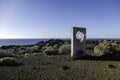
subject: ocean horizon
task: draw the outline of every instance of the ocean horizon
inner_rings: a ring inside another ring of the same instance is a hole
[[[66,39],[71,40],[68,38],[40,38],[36,39],[32,38],[34,39],[30,38],[32,39],[0,39],[0,47],[3,46],[16,45],[33,45],[38,42],[43,41],[47,41],[51,39],[57,39],[68,40]]]
[[[40,41],[47,41],[51,39],[57,39],[66,40],[70,40],[70,38],[40,38],[36,39],[32,38],[34,39],[0,39],[0,46],[14,45],[32,45]],[[102,40],[120,40],[120,38],[87,38],[87,40],[93,40],[91,41]]]

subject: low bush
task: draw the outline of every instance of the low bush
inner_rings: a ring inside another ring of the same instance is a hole
[[[30,54],[26,53],[24,55],[25,59],[26,58],[30,56]]]
[[[96,46],[95,46],[94,50],[94,54],[97,56],[113,56],[118,55],[116,56],[120,55],[120,49],[119,51],[120,45],[120,44],[116,43],[118,42],[105,40],[103,41],[102,41]]]
[[[53,47],[53,48],[58,49],[59,49],[60,44],[59,46],[59,44],[55,44]]]
[[[35,45],[31,47],[27,47],[27,52],[33,53],[38,52],[40,52],[39,47],[40,46]]]
[[[50,47],[46,47],[46,48],[43,52],[44,54],[49,55],[56,55],[57,54],[57,50],[52,47],[53,46],[48,46]]]
[[[0,66],[18,66],[19,64],[14,58],[6,57],[2,58],[0,58]]]
[[[71,50],[71,45],[67,43],[62,44],[59,48],[59,53],[62,54],[70,54]]]
[[[5,57],[17,57],[13,54],[7,53],[6,51],[0,51],[0,58]]]

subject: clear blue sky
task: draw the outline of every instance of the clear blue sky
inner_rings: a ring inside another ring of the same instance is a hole
[[[73,26],[82,27],[86,27],[87,29],[87,38],[120,38],[120,0],[0,0],[0,38],[70,38],[71,32],[71,27]]]

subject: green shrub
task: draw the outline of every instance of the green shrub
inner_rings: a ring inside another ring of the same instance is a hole
[[[27,51],[29,52],[30,50],[30,53],[33,53],[41,51],[39,50],[39,46],[35,45],[31,47],[29,47]]]
[[[5,57],[15,57],[15,55],[13,54],[8,53],[4,51],[0,51],[0,58]]]
[[[52,47],[53,46],[48,46],[50,47],[46,47],[46,48],[43,52],[44,54],[49,55],[56,55],[57,54],[57,50]]]
[[[13,58],[7,57],[3,57],[5,58],[0,58],[0,66],[18,66],[19,65],[15,59]]]
[[[24,55],[25,59],[26,58],[30,56],[30,54],[26,53]]]
[[[41,53],[33,53],[33,55],[36,55],[34,56],[39,55],[43,53]]]
[[[53,47],[53,48],[58,49],[59,49],[60,44],[59,46],[59,44],[55,44]]]
[[[97,56],[111,56],[120,54],[120,50],[118,49],[119,45],[119,44],[116,43],[118,42],[105,40],[101,42],[96,46],[95,46],[94,50],[94,54]]]
[[[64,43],[64,44],[60,46],[59,51],[60,54],[70,54],[71,50],[71,45],[70,44]]]

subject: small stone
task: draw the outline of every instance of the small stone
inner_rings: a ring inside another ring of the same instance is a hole
[[[114,65],[110,64],[109,63],[108,68],[114,69],[112,68],[116,68]]]
[[[61,69],[64,70],[71,69],[67,66],[61,66]]]

